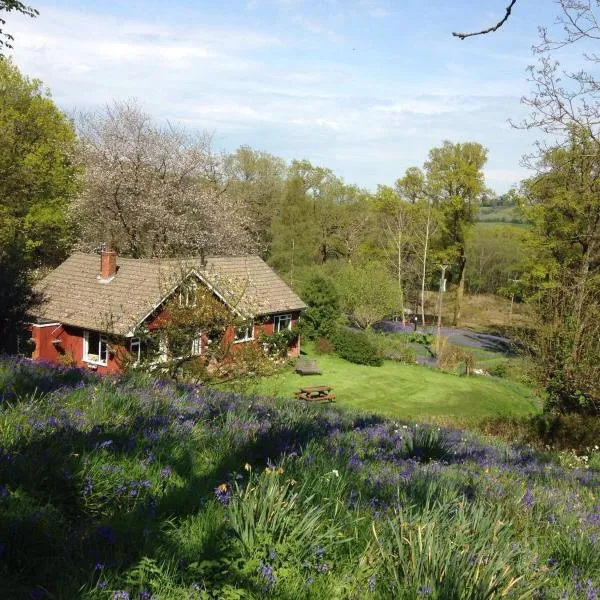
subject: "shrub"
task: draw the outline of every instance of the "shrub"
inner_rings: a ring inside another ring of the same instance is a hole
[[[335,333],[332,340],[336,351],[341,357],[356,364],[362,364],[372,366],[381,366],[383,361],[377,347],[374,345],[365,332],[340,327]]]
[[[420,344],[425,346],[429,346],[433,343],[434,339],[434,335],[433,334],[417,332],[414,332],[403,336],[408,343]]]
[[[319,337],[316,343],[316,349],[317,353],[322,354],[329,354],[335,351],[335,348],[332,342],[325,338]]]
[[[459,365],[464,365],[466,374],[468,376],[475,365],[475,360],[472,353],[452,344],[446,342],[442,342],[438,358],[438,366],[441,370],[448,371],[455,371]]]
[[[339,296],[332,282],[324,277],[316,275],[309,279],[301,291],[302,297],[309,307],[301,316],[299,325],[302,335],[309,339],[314,339],[319,336],[326,337],[332,334],[341,315]]]
[[[489,374],[493,376],[503,378],[507,377],[509,370],[509,365],[508,361],[504,361],[498,363],[489,369]]]

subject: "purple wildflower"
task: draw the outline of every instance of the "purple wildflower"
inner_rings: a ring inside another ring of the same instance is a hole
[[[266,564],[261,561],[258,568],[258,572],[261,576],[265,582],[265,586],[267,591],[272,589],[275,585],[276,581],[275,577],[275,573],[272,567],[268,564]]]
[[[115,591],[112,596],[112,600],[130,600],[130,596],[128,592],[126,591]]]
[[[221,484],[215,488],[214,492],[217,499],[222,505],[226,507],[228,506],[232,496],[231,487],[227,484]]]
[[[374,593],[376,585],[376,579],[375,575],[372,575],[369,579],[368,585],[370,593]]]
[[[172,472],[172,470],[169,466],[165,466],[167,467],[162,468],[160,472],[161,478],[166,479],[167,479],[171,476]]]

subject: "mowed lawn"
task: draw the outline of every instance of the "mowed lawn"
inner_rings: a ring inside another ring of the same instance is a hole
[[[274,376],[262,379],[252,391],[265,396],[275,396],[293,399],[295,390],[307,386],[328,385],[332,387],[338,405],[374,412],[401,419],[435,420],[448,418],[469,421],[475,421],[492,416],[521,416],[538,412],[541,408],[541,403],[528,388],[517,383],[495,378],[479,376],[463,377],[445,373],[426,367],[387,361],[380,368],[352,364],[334,355],[315,355],[310,352],[309,357],[317,360],[322,375],[300,376],[289,368]]]

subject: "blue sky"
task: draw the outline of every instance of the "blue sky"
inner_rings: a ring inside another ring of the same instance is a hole
[[[557,10],[552,0],[519,0],[508,23],[496,34],[460,41],[450,35],[453,30],[476,30],[495,22],[504,15],[506,0],[177,0],[102,1],[30,0],[41,12],[35,20],[9,14],[6,29],[15,35],[13,59],[25,74],[41,78],[66,112],[93,108],[115,99],[137,98],[156,119],[178,122],[191,129],[211,131],[216,148],[230,151],[244,144],[290,159],[306,158],[315,164],[330,167],[345,180],[374,190],[377,184],[392,184],[409,166],[423,166],[428,150],[445,140],[479,142],[488,148],[487,185],[502,193],[528,174],[519,164],[521,155],[531,150],[538,133],[512,129],[506,119],[520,120],[527,114],[519,99],[530,90],[525,69],[533,61],[531,47],[537,38],[537,25],[551,25]]]

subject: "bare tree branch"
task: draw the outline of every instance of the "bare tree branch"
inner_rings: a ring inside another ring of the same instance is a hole
[[[518,0],[511,0],[510,4],[506,7],[506,11],[504,17],[495,25],[487,29],[476,32],[467,33],[453,32],[452,35],[459,38],[459,39],[463,40],[469,37],[491,33],[496,31],[503,26],[510,16],[513,8],[517,1]]]

